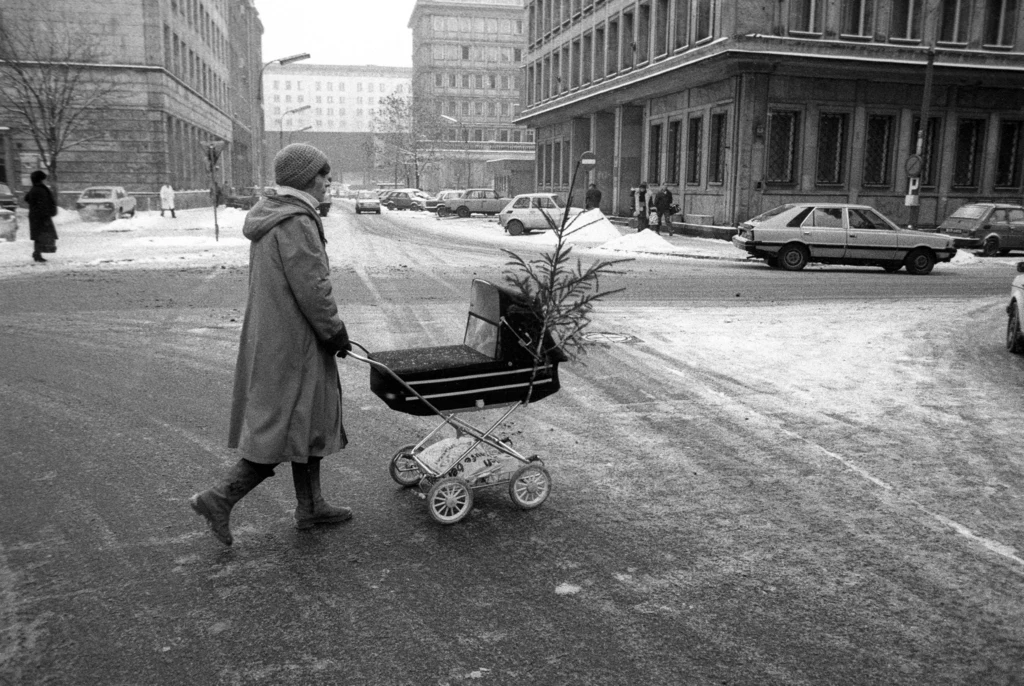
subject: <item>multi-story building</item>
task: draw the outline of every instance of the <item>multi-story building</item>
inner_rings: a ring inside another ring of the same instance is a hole
[[[509,160],[533,160],[533,131],[514,121],[522,103],[523,80],[522,70],[526,49],[526,26],[523,0],[417,0],[408,24],[413,33],[413,87],[419,131],[430,139],[430,144],[435,153],[435,163],[423,185],[432,188],[492,185],[486,163],[499,158]]]
[[[526,105],[519,122],[536,128],[538,148],[536,175],[540,188],[565,190],[572,168],[582,151],[593,150],[598,158],[592,177],[604,191],[605,211],[630,212],[630,189],[642,182],[670,187],[686,213],[719,223],[738,222],[781,203],[814,199],[870,203],[900,222],[912,217],[906,199],[912,186],[905,168],[916,151],[921,112],[927,111],[920,182],[920,225],[935,224],[963,202],[984,198],[1020,202],[1024,177],[1024,16],[1013,0],[547,0],[529,0]],[[924,110],[925,80],[932,73],[931,95]],[[933,48],[934,68],[927,66]]]
[[[247,104],[256,100],[262,26],[252,0],[113,0],[107,3],[83,3],[72,0],[5,0],[1,18],[8,27],[37,32],[36,41],[59,40],[62,35],[96,43],[96,60],[84,65],[83,78],[115,84],[114,95],[98,108],[87,108],[77,144],[59,156],[60,189],[68,193],[88,185],[119,185],[136,194],[155,193],[167,180],[182,192],[197,188],[195,202],[209,202],[210,175],[206,163],[205,146],[219,140],[226,145],[214,178],[220,186],[247,185],[254,176],[253,124],[261,123]],[[10,146],[2,166],[8,182],[17,187],[25,186],[29,172],[41,165],[27,126],[9,117],[0,126],[9,128],[2,142]],[[187,192],[179,202],[191,204]]]
[[[270,161],[279,149],[291,142],[308,142],[323,150],[331,161],[333,183],[362,184],[371,182],[375,165],[374,127],[383,100],[391,95],[407,98],[411,95],[411,69],[406,67],[323,65],[303,63],[268,66],[264,73],[264,111],[268,157]]]

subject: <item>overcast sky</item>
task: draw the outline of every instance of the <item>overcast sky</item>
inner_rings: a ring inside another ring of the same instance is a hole
[[[407,25],[416,0],[254,0],[264,28],[262,48],[264,62],[277,58],[303,52],[311,53],[310,64],[372,65],[411,67],[411,31]]]

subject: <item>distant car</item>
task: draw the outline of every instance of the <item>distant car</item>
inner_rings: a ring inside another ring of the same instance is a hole
[[[1006,309],[1008,317],[1006,336],[1006,349],[1012,353],[1020,355],[1024,354],[1024,332],[1022,332],[1022,322],[1024,322],[1024,262],[1019,262],[1017,266],[1017,271],[1022,274],[1014,278],[1011,286],[1010,301]]]
[[[379,197],[374,191],[364,190],[357,193],[355,201],[355,213],[370,212],[381,213],[381,205]]]
[[[448,198],[444,204],[446,214],[454,213],[463,218],[468,217],[474,213],[492,215],[498,215],[508,202],[509,198],[504,198],[493,189],[483,188],[465,190],[463,194],[455,198]],[[439,208],[439,213],[443,212]]]
[[[442,206],[444,208],[444,203],[447,199],[457,197],[464,193],[465,190],[447,189],[441,191],[435,196],[426,200],[425,209],[429,212],[438,212]]]
[[[4,208],[0,210],[0,237],[10,242],[15,240],[18,228],[18,221],[15,211]]]
[[[15,211],[17,207],[17,198],[6,184],[0,183],[0,209]]]
[[[939,225],[938,231],[953,237],[955,246],[959,248],[980,248],[984,256],[1005,255],[1011,251],[1024,249],[1024,207],[1014,204],[992,203],[970,203],[961,207]]]
[[[792,271],[802,270],[809,262],[883,267],[886,272],[894,272],[905,266],[910,274],[924,275],[930,273],[937,262],[949,262],[957,252],[949,236],[901,228],[869,206],[831,203],[797,203],[782,205],[742,223],[732,241],[735,246],[755,257],[763,258],[769,266]]]
[[[105,186],[86,188],[80,195],[76,203],[76,207],[82,220],[100,220],[109,221],[117,219],[123,216],[134,217],[136,210],[136,199],[132,196],[127,194],[123,187],[116,187]]]
[[[560,226],[565,212],[565,200],[557,193],[531,193],[515,196],[499,214],[498,221],[509,234],[515,236],[535,230],[545,230]],[[569,208],[569,218],[571,219],[583,212],[583,208]]]
[[[389,210],[421,210],[425,209],[428,196],[417,189],[399,189],[390,192],[382,202]]]

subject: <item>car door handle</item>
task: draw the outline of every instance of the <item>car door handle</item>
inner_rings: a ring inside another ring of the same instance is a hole
[[[847,235],[849,236],[847,237],[852,238],[857,238],[857,235],[852,233],[851,233]]]

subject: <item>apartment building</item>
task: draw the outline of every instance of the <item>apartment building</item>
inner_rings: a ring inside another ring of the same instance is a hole
[[[535,173],[540,189],[566,190],[574,163],[585,149],[595,151],[598,163],[591,178],[603,188],[606,212],[629,213],[630,189],[642,181],[670,187],[687,216],[728,225],[785,202],[815,200],[870,203],[901,223],[909,218],[907,162],[915,154],[922,113],[926,112],[920,192],[920,224],[934,224],[965,202],[984,199],[1020,202],[1024,185],[1024,16],[1014,0],[569,0],[531,0],[527,3],[528,47],[525,69],[525,105],[518,122],[536,129],[538,150]],[[931,72],[931,94],[924,106],[925,80]]]

